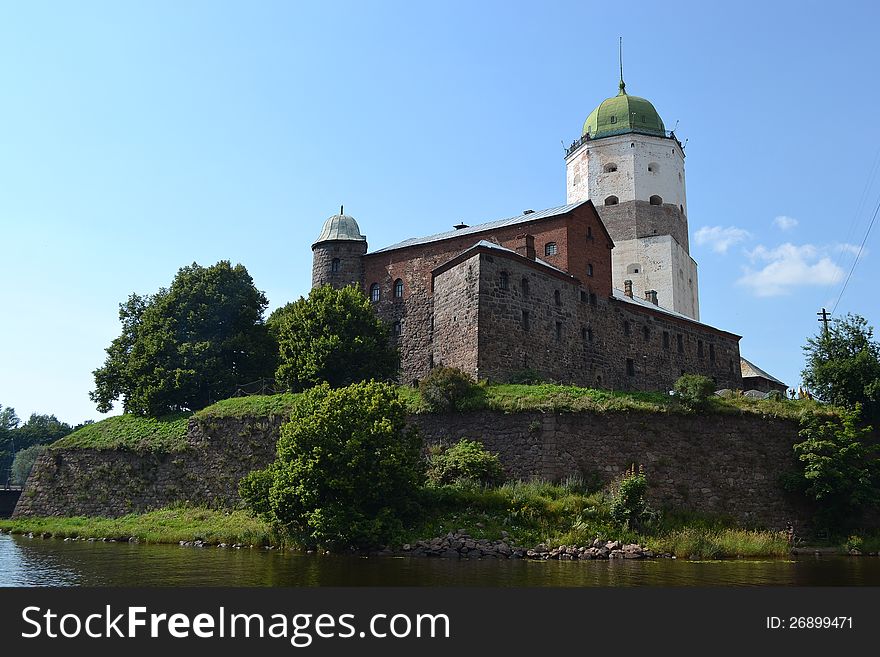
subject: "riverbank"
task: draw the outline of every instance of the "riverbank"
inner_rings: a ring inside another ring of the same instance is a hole
[[[430,547],[432,540],[447,553],[453,547],[441,544],[455,535],[454,548],[462,555],[478,547],[474,555],[507,556],[518,551],[531,558],[566,558],[559,555],[583,554],[606,545],[609,551],[637,545],[642,556],[667,555],[686,558],[782,557],[791,553],[786,533],[743,528],[724,518],[671,513],[661,514],[647,526],[632,529],[612,522],[608,500],[602,492],[590,492],[582,481],[570,480],[559,485],[542,482],[511,482],[495,488],[451,486],[423,489],[417,510],[383,552],[419,554],[417,546]],[[0,521],[0,530],[43,537],[125,541],[209,546],[216,545],[301,549],[287,538],[274,532],[266,523],[243,510],[217,510],[179,505],[141,514],[132,514],[116,518],[76,517],[25,517]],[[436,556],[439,550],[422,550],[427,556]]]

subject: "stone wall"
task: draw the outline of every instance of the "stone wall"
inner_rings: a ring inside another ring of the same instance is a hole
[[[793,504],[782,492],[778,478],[795,467],[791,447],[797,436],[796,423],[747,415],[684,416],[669,414],[618,413],[502,413],[485,411],[463,414],[413,416],[426,444],[451,443],[465,437],[481,441],[490,450],[498,453],[510,478],[556,480],[575,474],[606,483],[634,464],[643,465],[650,483],[650,496],[654,505],[727,514],[749,524],[782,528],[789,520],[803,527],[809,519],[809,510]],[[264,467],[273,460],[281,418],[264,419],[225,419],[206,423],[190,422],[188,449],[172,454],[141,454],[127,451],[51,450],[39,459],[16,508],[16,516],[86,515],[115,516],[157,508],[181,501],[213,506],[238,505],[237,482],[249,471]]]

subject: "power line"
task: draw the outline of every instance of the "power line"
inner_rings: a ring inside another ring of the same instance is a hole
[[[859,260],[866,242],[878,213],[880,210],[880,201],[878,201],[864,237],[862,241],[852,266],[849,272],[839,295],[832,309],[831,314],[833,315],[844,293],[851,276]]]

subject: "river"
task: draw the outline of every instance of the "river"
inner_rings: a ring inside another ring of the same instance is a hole
[[[788,559],[741,559],[716,561],[658,560],[565,561],[485,560],[460,560],[322,555],[255,549],[186,548],[178,546],[69,541],[0,535],[0,586],[455,586],[528,587],[659,586],[880,586],[880,557],[805,556]]]

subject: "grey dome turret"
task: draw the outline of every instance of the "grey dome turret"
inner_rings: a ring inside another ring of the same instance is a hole
[[[334,215],[327,219],[324,224],[322,230],[314,244],[326,241],[366,241],[366,237],[361,234],[358,224],[353,217],[342,213],[343,208],[340,208],[340,214]]]

